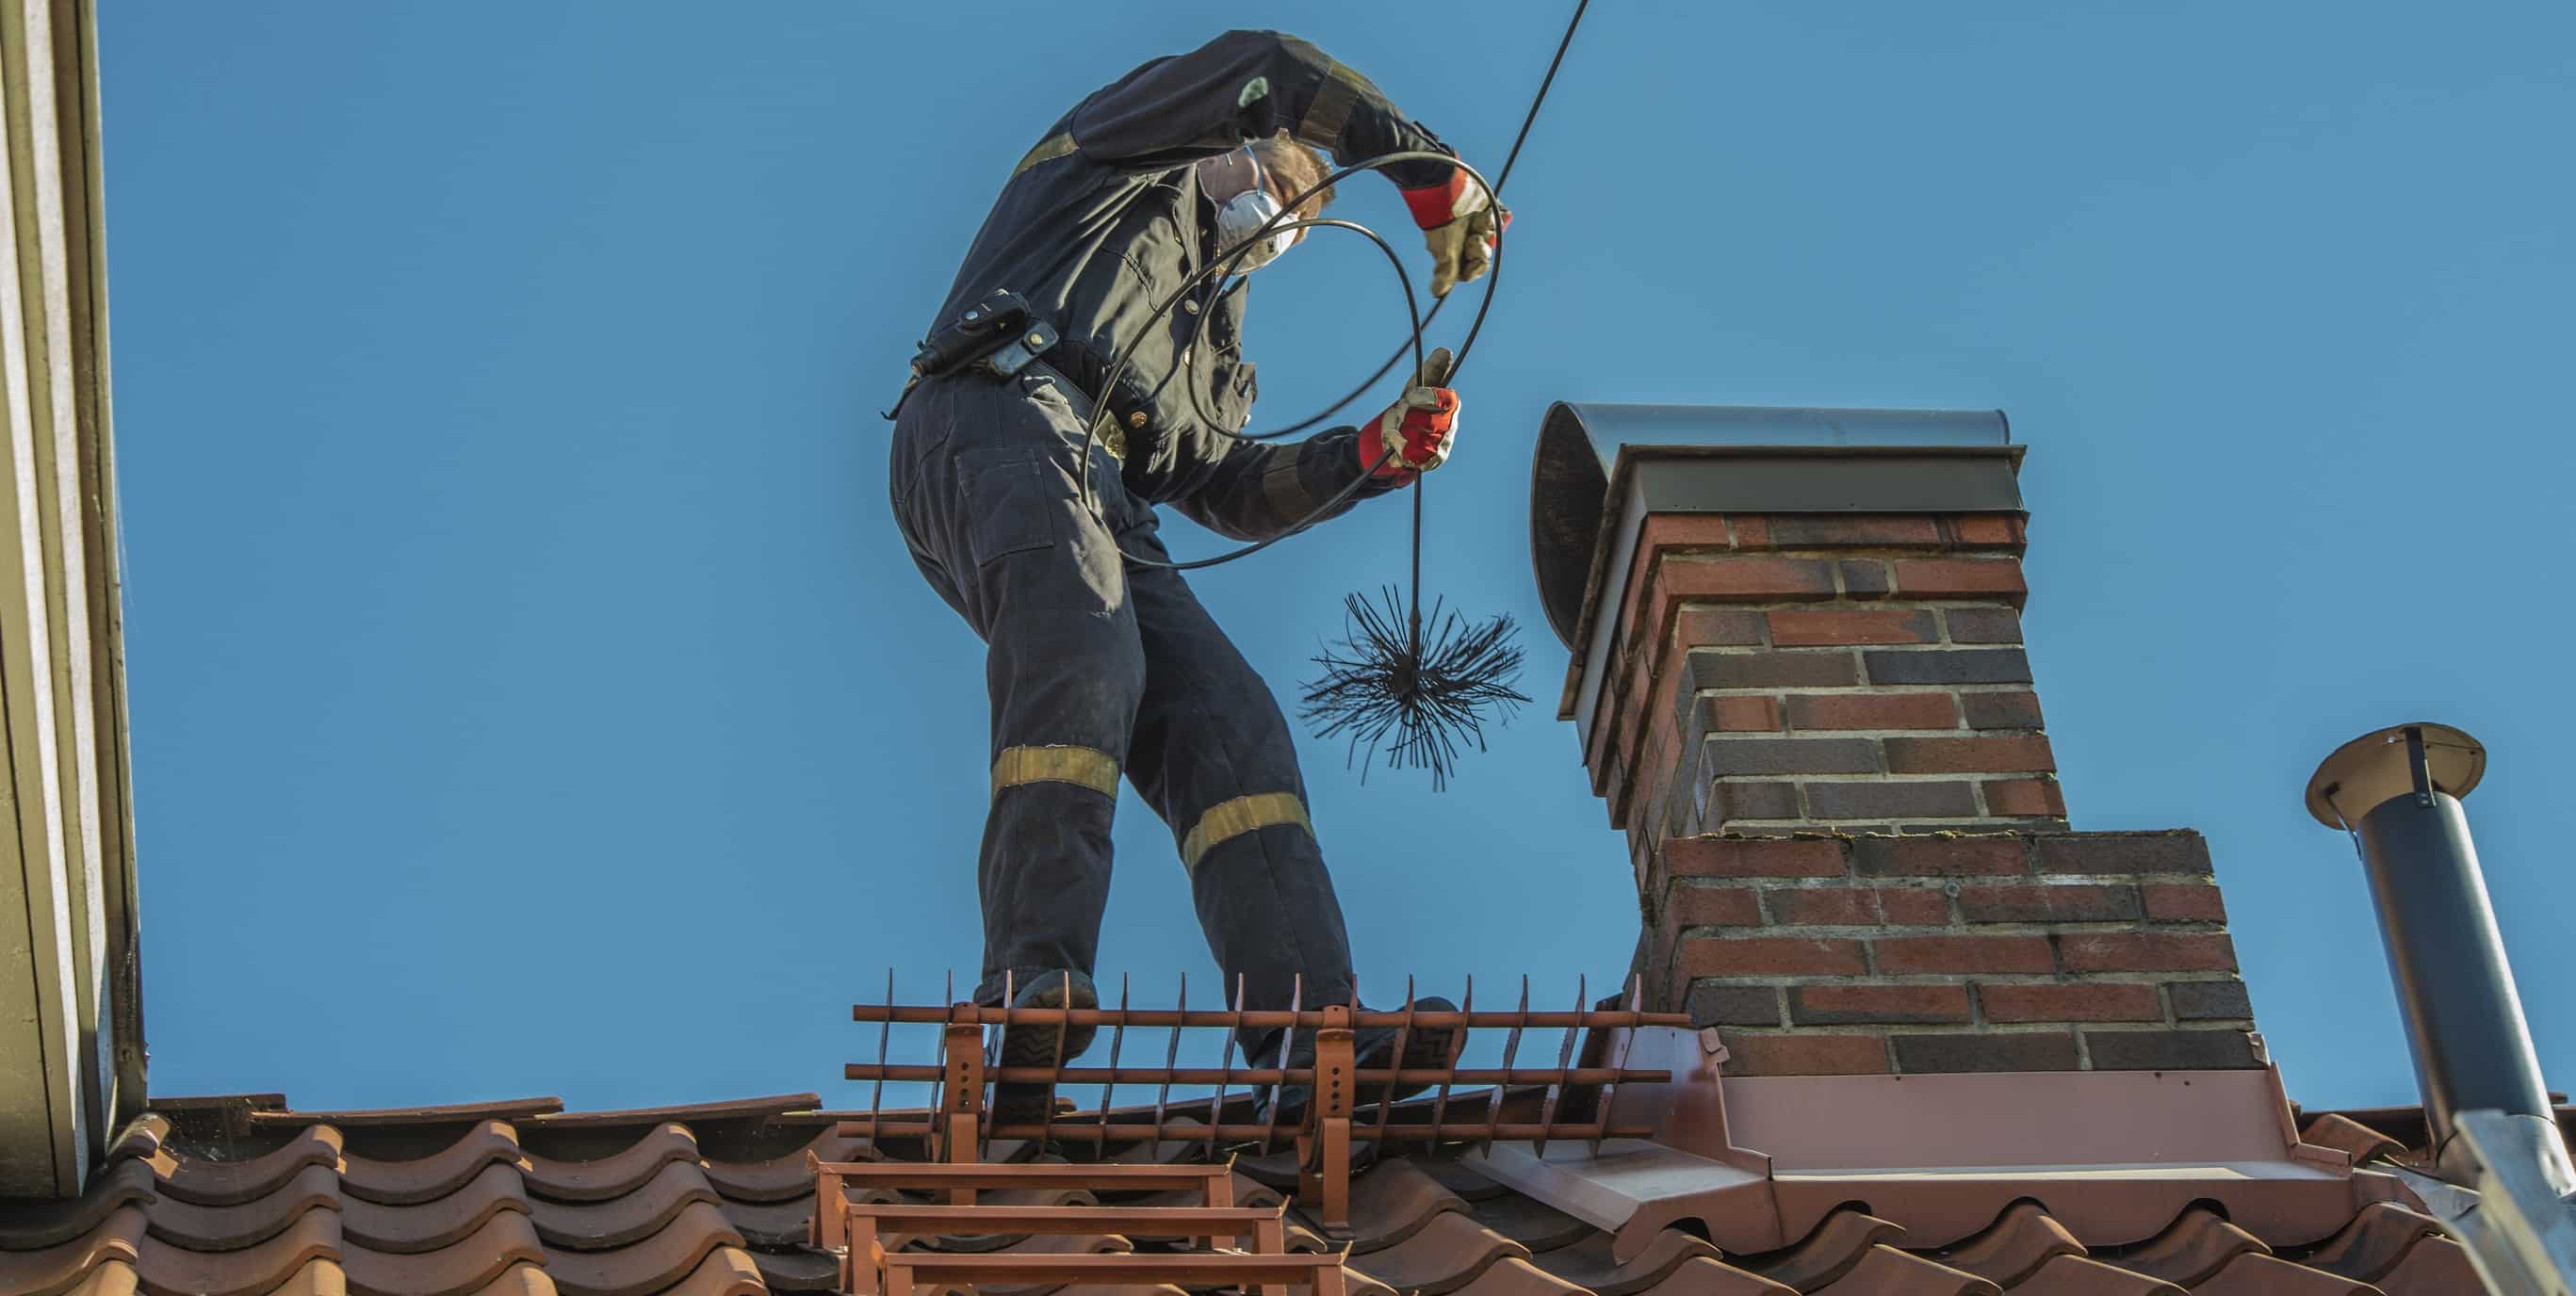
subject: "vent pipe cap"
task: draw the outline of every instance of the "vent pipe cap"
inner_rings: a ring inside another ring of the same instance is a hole
[[[2366,814],[2393,797],[2416,792],[2415,774],[2409,752],[2409,732],[2419,732],[2431,789],[2462,799],[2482,780],[2486,759],[2485,747],[2461,729],[2429,722],[2419,722],[2372,731],[2340,746],[2321,765],[2306,786],[2305,802],[2310,814],[2327,827],[2348,830]]]

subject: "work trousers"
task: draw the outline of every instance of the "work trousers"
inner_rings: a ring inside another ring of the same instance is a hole
[[[1017,985],[1051,970],[1093,971],[1111,872],[1111,822],[1121,772],[1173,831],[1202,930],[1232,998],[1239,982],[1250,1007],[1285,1008],[1301,975],[1305,1004],[1350,1002],[1353,979],[1344,920],[1308,817],[1291,732],[1272,693],[1198,601],[1180,573],[1127,560],[1125,553],[1168,562],[1152,507],[1125,491],[1112,453],[1095,442],[1088,455],[1091,507],[1078,500],[1076,474],[1088,401],[1049,373],[1005,378],[969,371],[921,383],[895,424],[890,475],[893,513],[923,576],[986,642],[993,785],[978,870],[985,939],[979,1002],[1000,1002],[1006,973]]]

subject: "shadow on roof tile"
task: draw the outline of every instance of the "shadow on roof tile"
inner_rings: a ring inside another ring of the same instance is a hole
[[[810,1142],[789,1153],[765,1161],[747,1162],[707,1161],[703,1168],[710,1183],[725,1197],[745,1201],[781,1201],[811,1195],[814,1177],[806,1162],[809,1154],[820,1160],[839,1162],[882,1160],[881,1156],[859,1139],[841,1137],[826,1129]]]
[[[692,1133],[679,1124],[663,1124],[652,1129],[624,1150],[596,1160],[568,1161],[523,1154],[522,1159],[529,1189],[535,1195],[568,1202],[595,1202],[623,1196],[646,1184],[666,1163],[698,1161],[698,1148]]]
[[[501,1281],[514,1263],[543,1263],[547,1258],[528,1216],[514,1210],[497,1212],[464,1239],[433,1251],[404,1256],[351,1245],[347,1246],[342,1261],[352,1289],[380,1296],[465,1296]]]
[[[2450,1296],[2454,1293],[2473,1293],[2480,1290],[2480,1282],[2465,1250],[2456,1241],[2443,1237],[2420,1240],[2392,1270],[2373,1281],[2388,1296]]]
[[[1638,1257],[1624,1265],[1613,1261],[1613,1235],[1600,1232],[1569,1246],[1535,1254],[1531,1261],[1535,1266],[1577,1286],[1605,1296],[1637,1296],[1661,1283],[1667,1276],[1694,1258],[1719,1259],[1719,1250],[1706,1241],[1681,1230],[1667,1229],[1657,1234]]]
[[[2009,1289],[2011,1296],[2183,1296],[2184,1288],[2083,1257],[2063,1256],[2048,1261]]]
[[[1731,1263],[1800,1292],[1812,1292],[1837,1280],[1856,1266],[1871,1247],[1895,1240],[1904,1234],[1902,1226],[1846,1206],[1827,1215],[1807,1237],[1787,1248],[1759,1256],[1733,1258]]]
[[[752,1248],[789,1249],[806,1244],[814,1211],[813,1200],[785,1202],[740,1202],[725,1197],[717,1203],[727,1219]]]
[[[1793,1296],[1796,1290],[1709,1257],[1702,1256],[1689,1259],[1675,1268],[1660,1282],[1644,1291],[1643,1296]]]
[[[2097,1256],[2112,1265],[2192,1289],[2238,1257],[2247,1254],[2269,1255],[2269,1248],[2250,1233],[2231,1224],[2206,1207],[2193,1206],[2183,1211],[2159,1235],[2119,1254]]]
[[[1436,1296],[1462,1288],[1493,1264],[1506,1258],[1529,1259],[1529,1249],[1479,1225],[1462,1212],[1438,1211],[1403,1241],[1372,1253],[1352,1255],[1349,1266],[1402,1292]]]
[[[342,1203],[338,1173],[328,1165],[304,1165],[278,1190],[233,1206],[202,1206],[174,1199],[157,1201],[148,1209],[150,1234],[180,1247],[197,1251],[228,1251],[244,1249],[282,1233],[306,1210],[338,1209]]]
[[[1396,1245],[1414,1236],[1435,1218],[1444,1214],[1466,1214],[1469,1206],[1410,1160],[1389,1160],[1351,1179],[1349,1216],[1354,1233],[1348,1240],[1355,1254],[1364,1256]],[[1321,1228],[1319,1220],[1301,1206],[1296,1213],[1304,1224],[1332,1238],[1333,1231]]]
[[[5,1215],[0,1215],[0,1251],[31,1251],[59,1245],[89,1233],[120,1208],[154,1201],[155,1172],[143,1161],[128,1159],[113,1163],[105,1172],[95,1176],[79,1197],[56,1200],[8,1200]]]
[[[2194,1296],[2377,1296],[2377,1288],[2270,1256],[2248,1252],[2237,1255],[2215,1274],[2191,1286]]]
[[[410,1160],[381,1160],[359,1156],[343,1156],[340,1171],[344,1189],[351,1196],[389,1206],[414,1205],[445,1197],[476,1181],[488,1165],[518,1165],[522,1155],[513,1128],[501,1121],[486,1121],[476,1125],[446,1147],[427,1156]]]
[[[544,1263],[558,1287],[571,1296],[638,1296],[662,1290],[686,1276],[718,1246],[743,1246],[743,1240],[713,1204],[698,1200],[687,1204],[663,1229],[632,1245],[605,1251],[545,1250]]]
[[[2007,1289],[2057,1256],[2085,1255],[2085,1249],[2072,1233],[2033,1202],[2018,1202],[2007,1208],[1986,1230],[1956,1244],[1935,1258],[1952,1268],[1969,1272]]]
[[[279,1189],[307,1165],[339,1166],[342,1142],[336,1130],[323,1127],[303,1130],[275,1150],[247,1161],[227,1162],[183,1159],[161,1180],[158,1191],[173,1198],[205,1206],[235,1206]]]
[[[1883,1244],[1867,1248],[1852,1268],[1830,1284],[1814,1290],[1813,1296],[2001,1296],[2001,1287],[1981,1277]]]
[[[440,1197],[411,1205],[389,1205],[348,1194],[340,1200],[344,1240],[380,1253],[406,1255],[438,1250],[467,1238],[502,1211],[529,1212],[531,1205],[515,1165],[489,1163],[461,1188]]]
[[[2423,1238],[2442,1235],[2440,1225],[2432,1218],[2389,1202],[2376,1202],[2362,1209],[2344,1228],[2304,1257],[2303,1264],[2358,1281],[2373,1283],[2398,1266]]]
[[[184,1292],[196,1296],[260,1296],[284,1284],[313,1260],[344,1260],[338,1211],[310,1208],[294,1216],[286,1229],[252,1246],[237,1250],[213,1252],[191,1250],[147,1235],[140,1243],[135,1265],[144,1287],[157,1292]]]
[[[529,1213],[539,1235],[547,1246],[589,1251],[628,1246],[664,1228],[690,1203],[720,1204],[720,1198],[694,1162],[672,1161],[660,1165],[649,1179],[627,1194],[597,1202],[569,1203],[532,1199]]]
[[[0,1252],[0,1290],[48,1296],[71,1290],[100,1266],[115,1262],[134,1264],[145,1240],[146,1216],[141,1206],[129,1205],[114,1209],[83,1234],[48,1247],[31,1250]]]
[[[728,1246],[718,1248],[701,1261],[680,1283],[666,1290],[661,1296],[763,1296],[764,1289],[760,1273],[749,1254],[742,1249]]]
[[[752,1252],[752,1259],[771,1291],[786,1292],[833,1291],[837,1279],[837,1265],[834,1257],[809,1249],[790,1252]]]

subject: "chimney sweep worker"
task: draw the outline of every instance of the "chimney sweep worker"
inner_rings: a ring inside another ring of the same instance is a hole
[[[1257,541],[1286,531],[1365,477],[1346,503],[1403,489],[1448,456],[1459,404],[1438,351],[1395,404],[1364,424],[1279,443],[1238,441],[1256,394],[1254,367],[1239,356],[1245,280],[1224,291],[1216,274],[1159,318],[1154,309],[1196,272],[1330,172],[1318,150],[1345,164],[1404,149],[1454,154],[1363,77],[1299,38],[1236,30],[1191,53],[1149,61],[1073,107],[1015,165],[935,320],[896,415],[890,466],[891,510],[924,577],[988,644],[992,792],[978,866],[985,944],[977,1003],[1096,1007],[1091,975],[1110,880],[1112,815],[1122,773],[1170,827],[1229,1001],[1240,977],[1248,1008],[1286,1009],[1301,977],[1304,1006],[1351,1002],[1354,980],[1343,916],[1310,821],[1289,727],[1274,696],[1191,592],[1157,535],[1159,504],[1229,537]],[[1500,221],[1482,189],[1456,166],[1418,159],[1385,165],[1428,243],[1437,294],[1486,272]],[[1044,1066],[1082,1053],[1094,1030],[1023,1025],[1005,1032],[1003,1066]],[[1034,1120],[1051,1098],[1043,1086],[1005,1086],[996,1093],[997,1121]],[[1446,1065],[1446,1033],[1413,1032],[1407,1065]],[[1389,1066],[1393,1031],[1362,1032],[1359,1066]],[[1237,267],[1266,266],[1304,237],[1303,230],[1273,236]],[[1243,1039],[1248,1057],[1278,1062],[1278,1031]],[[1298,1032],[1290,1065],[1311,1056],[1312,1032]],[[1085,457],[1086,427],[1102,402],[1108,411]],[[1313,217],[1332,196],[1323,192],[1289,218]],[[1132,345],[1114,390],[1100,388]]]

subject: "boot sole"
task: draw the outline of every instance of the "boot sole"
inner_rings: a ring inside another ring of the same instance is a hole
[[[1088,1049],[1096,1037],[1097,1027],[1075,1026],[1058,1030],[1039,1025],[1006,1027],[1000,1051],[1001,1067],[1053,1067],[1072,1060]],[[1051,1084],[994,1084],[992,1118],[995,1124],[1033,1124],[1042,1122],[1052,1113],[1054,1096]],[[1097,993],[1087,989],[1074,995],[1068,1006],[1064,987],[1059,985],[1023,1007],[1096,1009]]]

